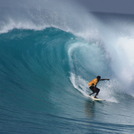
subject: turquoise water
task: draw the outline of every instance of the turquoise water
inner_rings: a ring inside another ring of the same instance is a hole
[[[127,134],[133,132],[133,104],[134,100],[132,96],[122,93],[119,95],[115,95],[110,99],[108,94],[103,85],[100,85],[102,89],[100,96],[104,97],[108,100],[104,102],[93,102],[84,96],[83,92],[88,93],[88,88],[85,83],[94,75],[91,71],[83,67],[84,63],[82,60],[83,56],[79,55],[81,50],[78,46],[70,57],[70,51],[71,45],[78,43],[84,44],[85,42],[71,34],[54,28],[48,28],[42,31],[24,30],[13,30],[0,36],[0,96],[1,98],[0,103],[1,133],[98,133],[120,133]],[[112,83],[110,82],[105,82],[107,88]],[[82,89],[76,86],[86,86]],[[106,93],[108,97],[102,95]],[[107,65],[106,69],[110,69]],[[90,54],[90,49],[88,51]]]
[[[133,36],[133,16],[126,15],[100,14],[92,14],[87,13],[89,17],[81,14],[75,16],[76,12],[69,13],[73,10],[62,8],[63,12],[56,9],[49,10],[49,6],[52,4],[46,1],[45,5],[40,7],[33,7],[29,4],[30,0],[25,7],[22,6],[18,3],[8,7],[9,13],[4,7],[0,9],[1,13],[0,24],[0,134],[18,134],[22,133],[29,134],[108,134],[132,134],[134,130],[134,122],[133,117],[134,105],[133,78],[134,74],[133,65],[134,65],[133,58],[134,43]],[[104,78],[110,78],[110,81],[99,82],[98,86],[101,90],[98,97],[107,100],[102,102],[94,102],[85,96],[90,93],[87,83],[98,75],[100,75]],[[56,10],[58,12],[52,12]],[[49,5],[45,7],[48,3]]]

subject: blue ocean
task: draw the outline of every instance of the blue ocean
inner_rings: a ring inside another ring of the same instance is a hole
[[[20,2],[15,0],[9,1],[5,0],[4,2],[0,2],[0,76],[0,134],[130,134],[134,133],[134,24],[134,15],[128,15],[101,13],[91,13],[82,7],[71,2],[68,2],[56,0],[54,2],[45,0],[34,1],[26,0]],[[107,78],[111,80],[99,82],[98,87],[100,90],[98,97],[106,100],[101,102],[93,101],[86,96],[91,92],[88,87],[88,82],[95,78],[95,77],[99,75],[103,78]]]

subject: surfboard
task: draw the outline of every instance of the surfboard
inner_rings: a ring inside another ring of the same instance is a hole
[[[96,98],[92,97],[94,96],[89,96],[88,94],[88,97],[94,101],[106,101],[104,99]]]

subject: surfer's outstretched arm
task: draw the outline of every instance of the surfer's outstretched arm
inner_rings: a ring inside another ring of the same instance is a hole
[[[100,81],[109,80],[111,79],[100,79]]]

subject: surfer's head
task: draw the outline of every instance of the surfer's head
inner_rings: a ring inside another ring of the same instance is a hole
[[[95,78],[100,79],[101,79],[101,76],[98,76]]]

